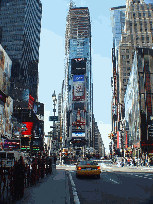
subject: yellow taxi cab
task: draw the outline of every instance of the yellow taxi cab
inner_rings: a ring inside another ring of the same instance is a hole
[[[100,178],[101,170],[99,165],[98,167],[98,163],[94,161],[86,160],[88,161],[82,161],[78,162],[78,164],[76,166],[76,176],[77,178],[81,176],[95,176],[96,178]]]

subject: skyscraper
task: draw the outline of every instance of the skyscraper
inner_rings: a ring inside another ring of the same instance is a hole
[[[136,0],[138,1],[127,0],[126,5],[125,27],[125,29],[122,35],[121,42],[119,46],[119,84],[120,94],[119,98],[121,104],[124,104],[124,97],[131,69],[134,56],[134,52],[136,48],[136,47],[147,48],[152,48],[153,46],[153,13],[152,8],[153,10],[153,4],[145,4],[143,0],[141,1]],[[124,113],[123,116],[124,118]]]
[[[64,121],[65,127],[65,141],[69,144],[70,140],[73,144],[77,144],[80,146],[87,144],[89,147],[92,139],[92,120],[93,104],[92,100],[93,96],[92,91],[92,82],[91,59],[91,31],[90,16],[88,7],[75,7],[71,1],[69,11],[67,17],[66,33],[65,40],[65,54],[66,58],[65,63],[64,100],[65,122]]]
[[[4,48],[7,52],[12,61],[11,87],[11,95],[14,101],[23,101],[28,94],[32,95],[36,102],[38,98],[38,68],[39,56],[40,34],[41,25],[42,5],[40,0],[22,0],[18,1],[14,0],[1,0],[0,13],[1,43]]]

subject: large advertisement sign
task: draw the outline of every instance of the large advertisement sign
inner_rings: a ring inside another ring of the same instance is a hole
[[[73,78],[73,101],[81,101],[85,100],[85,86],[84,79],[84,75],[74,75]]]
[[[77,75],[81,74],[85,74],[86,72],[86,65],[87,59],[85,58],[75,58],[71,60],[71,74],[77,74]]]
[[[86,121],[85,118],[85,112],[86,111],[82,110],[77,109],[79,110],[74,110],[72,114],[72,132],[84,132],[85,130]]]
[[[85,132],[72,132],[72,137],[76,137],[74,138],[79,137],[85,137]]]
[[[12,62],[5,51],[1,45],[0,46],[0,90],[1,90],[6,94],[8,94],[10,83],[11,72]]]
[[[7,149],[20,150],[21,148],[21,140],[17,139],[7,139],[9,140],[4,140],[4,145],[3,146],[4,150]]]
[[[24,125],[25,123],[26,129],[24,132],[23,130],[21,134],[23,135],[21,136],[31,136],[32,132],[33,124],[33,122],[22,122]]]
[[[11,121],[11,117],[13,113],[13,100],[9,95],[6,99],[5,108],[5,134],[9,136],[13,135],[12,134],[12,128]]]

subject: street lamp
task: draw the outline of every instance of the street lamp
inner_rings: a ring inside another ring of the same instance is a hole
[[[54,93],[52,95],[53,104],[54,108],[53,109],[54,115],[55,117],[56,109],[55,109],[57,101],[55,91],[54,89]],[[53,128],[53,140],[55,140],[55,128]],[[53,126],[55,127],[55,119],[53,122]],[[54,149],[54,144],[53,147]]]

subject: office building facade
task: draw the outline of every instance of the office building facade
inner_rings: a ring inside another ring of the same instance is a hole
[[[14,0],[2,0],[0,7],[0,17],[1,43],[4,48],[8,54],[12,61],[11,87],[11,94],[14,101],[23,101],[23,97],[25,97],[28,93],[33,96],[36,102],[38,99],[38,68],[39,56],[40,34],[41,24],[42,6],[40,0],[22,0],[18,1]]]

